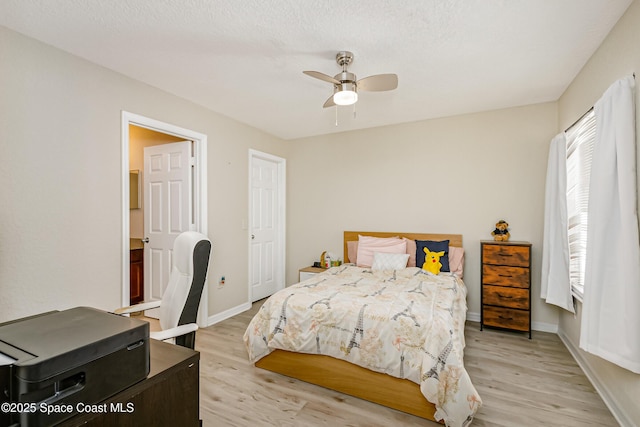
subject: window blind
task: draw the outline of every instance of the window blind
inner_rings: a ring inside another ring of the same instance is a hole
[[[584,277],[587,241],[589,185],[593,148],[595,139],[595,115],[592,109],[566,131],[567,143],[567,197],[568,219],[568,232],[570,259],[570,278],[573,291],[581,297],[584,291]]]

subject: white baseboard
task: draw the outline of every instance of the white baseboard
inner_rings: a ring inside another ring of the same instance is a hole
[[[480,313],[468,312],[467,311],[466,320],[476,322],[480,322],[481,318],[480,317]]]
[[[620,425],[624,427],[632,427],[636,425],[616,403],[616,400],[610,392],[608,388],[603,381],[602,382],[586,358],[584,358],[581,352],[565,334],[561,331],[558,331],[558,336],[576,361],[606,405]]]
[[[543,332],[558,333],[558,325],[541,322],[532,322],[532,330]],[[471,312],[467,312],[466,320],[480,323],[480,313]]]
[[[558,332],[558,325],[556,324],[551,324],[543,322],[538,322],[532,321],[532,330],[557,334]]]
[[[208,317],[207,322],[207,326],[211,326],[222,321],[230,318],[236,315],[251,309],[252,305],[250,302],[247,302],[219,313],[212,316]]]

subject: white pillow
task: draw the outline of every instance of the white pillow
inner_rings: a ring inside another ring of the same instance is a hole
[[[406,252],[407,243],[401,239],[397,238],[379,238],[368,236],[359,236],[359,241],[357,251],[357,267],[371,267],[373,264],[373,256],[375,252],[388,253],[396,253],[405,254]]]
[[[396,270],[405,269],[407,265],[409,258],[409,254],[388,253],[384,253],[376,252],[373,258],[372,270]]]

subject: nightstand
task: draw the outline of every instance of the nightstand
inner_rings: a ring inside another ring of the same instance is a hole
[[[310,267],[306,267],[299,270],[299,282],[303,281],[312,277],[316,274],[326,271],[326,269],[324,268],[309,266]]]
[[[486,326],[519,331],[528,332],[531,340],[531,242],[511,242],[481,241],[481,329]]]

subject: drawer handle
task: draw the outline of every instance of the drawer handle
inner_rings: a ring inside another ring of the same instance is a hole
[[[510,257],[514,255],[510,253],[500,253],[500,256],[506,257]]]
[[[499,315],[501,316],[498,316],[499,319],[506,320],[513,320],[512,317],[506,317]]]
[[[506,274],[498,274],[499,277],[505,277],[510,278],[514,276],[507,274]]]
[[[502,295],[498,293],[496,293],[498,297],[508,299],[510,299],[514,297],[510,295]]]

